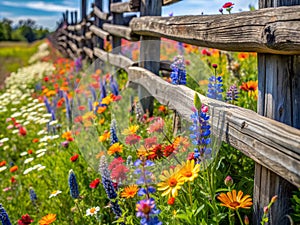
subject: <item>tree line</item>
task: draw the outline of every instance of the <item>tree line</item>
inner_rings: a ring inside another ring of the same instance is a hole
[[[46,37],[48,33],[49,35],[49,30],[40,26],[37,25],[36,22],[30,19],[24,20],[19,20],[17,24],[13,26],[13,21],[10,20],[6,18],[3,18],[0,22],[0,41],[26,41],[30,43],[36,40],[42,39]]]

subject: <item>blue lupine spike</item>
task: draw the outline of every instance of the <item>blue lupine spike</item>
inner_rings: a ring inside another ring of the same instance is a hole
[[[117,194],[114,188],[112,181],[110,177],[110,175],[107,164],[106,157],[104,156],[102,156],[100,160],[99,169],[99,171],[101,175],[102,179],[102,183],[107,195],[109,199],[115,199],[117,196]]]
[[[1,203],[0,206],[0,220],[2,223],[2,225],[12,225],[12,224],[6,211],[3,207]]]
[[[55,111],[53,110],[51,110],[51,117],[52,121],[56,120]]]
[[[111,76],[110,80],[110,84],[111,92],[116,96],[120,95],[119,94],[119,88],[117,83],[113,76]]]
[[[96,101],[97,97],[95,89],[91,86],[89,86],[89,89],[92,95],[93,99],[92,99],[94,103]]]
[[[47,109],[47,112],[50,113],[51,113],[51,106],[49,102],[47,97],[45,95],[44,97],[44,102]]]
[[[82,66],[82,61],[81,57],[80,57],[76,59],[75,62],[75,68],[76,72],[80,72],[78,71],[81,70]]]
[[[105,88],[106,84],[105,80],[101,81],[100,79],[100,92],[101,90],[100,98],[99,102],[101,103],[102,99],[106,97],[107,95],[106,90],[106,86]]]
[[[31,186],[29,189],[30,201],[31,199],[32,203],[35,203],[36,199],[37,201],[37,196],[33,188]]]
[[[226,100],[229,101],[233,102],[237,100],[238,98],[238,93],[239,95],[237,88],[235,84],[231,86],[230,87],[226,94]]]
[[[118,139],[116,131],[116,121],[114,118],[111,122],[110,130],[110,134],[111,144],[112,145],[117,142],[118,142]]]
[[[88,102],[89,111],[93,111],[93,104],[90,98],[89,97]]]
[[[69,120],[70,122],[72,118],[72,116],[71,105],[68,97],[66,92],[64,92],[65,105],[66,109],[66,116]]]
[[[68,182],[70,190],[70,194],[72,198],[77,199],[79,198],[79,190],[77,181],[74,171],[71,169],[69,172]]]
[[[170,77],[172,80],[172,84],[186,84],[186,73],[185,64],[183,56],[179,55],[180,56],[175,57],[174,61],[171,65],[172,72],[171,73]]]

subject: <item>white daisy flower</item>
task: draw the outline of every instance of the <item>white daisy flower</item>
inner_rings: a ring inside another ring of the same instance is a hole
[[[50,198],[54,197],[63,192],[59,190],[56,190],[52,192],[51,193],[49,197]]]
[[[2,166],[1,168],[0,166],[0,172],[1,172],[7,169],[7,167],[6,166]]]
[[[28,154],[29,153],[25,151],[21,153],[20,152],[20,156],[24,156]]]
[[[35,157],[39,158],[43,156],[44,154],[45,156],[45,152],[43,152],[39,154]]]
[[[24,164],[26,164],[34,160],[34,158],[32,156],[31,158],[27,158],[24,162]]]
[[[23,175],[25,175],[29,173],[34,170],[33,167],[31,167],[29,168],[25,170],[24,169]]]
[[[86,216],[90,216],[88,215],[92,216],[97,214],[97,213],[100,209],[100,208],[98,205],[97,207],[93,207],[86,210]]]
[[[32,167],[33,171],[34,170],[39,168],[43,166],[40,164],[38,164]]]
[[[41,166],[36,170],[40,171],[46,168],[46,166]]]
[[[40,149],[36,151],[36,154],[42,153],[47,151],[47,149]]]

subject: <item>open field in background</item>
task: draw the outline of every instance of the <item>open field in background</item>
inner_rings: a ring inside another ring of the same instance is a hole
[[[31,56],[37,51],[37,47],[44,41],[38,41],[31,44],[29,44],[26,42],[0,42],[0,87],[1,89],[5,78],[6,77],[12,72],[16,72],[18,68],[28,65],[28,61]]]

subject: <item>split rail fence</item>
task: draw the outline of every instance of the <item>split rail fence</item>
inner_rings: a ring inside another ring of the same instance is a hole
[[[168,62],[160,62],[160,38],[166,38],[198,46],[216,48],[222,50],[231,51],[258,52],[258,87],[259,91],[258,108],[258,113],[208,98],[199,94],[202,102],[208,105],[213,113],[212,130],[219,135],[224,142],[228,143],[255,161],[254,206],[253,224],[260,224],[263,208],[274,195],[278,195],[278,201],[271,210],[269,224],[280,225],[290,224],[288,217],[291,207],[289,200],[294,189],[300,187],[300,32],[300,5],[300,0],[259,0],[259,10],[222,15],[210,15],[161,17],[162,7],[180,1],[172,0],[132,0],[125,2],[114,0],[109,0],[109,12],[103,12],[103,0],[96,0],[92,5],[92,12],[87,15],[86,0],[81,0],[81,21],[77,23],[77,12],[71,12],[71,22],[69,23],[68,12],[64,13],[64,21],[50,38],[54,45],[63,53],[72,58],[83,57],[93,60],[98,58],[115,66],[127,70],[130,83],[138,85],[142,94],[149,94],[162,103],[175,110],[185,118],[189,118],[193,104],[194,91],[181,85],[175,87],[161,79],[158,75],[160,70],[165,71],[170,71]],[[140,41],[140,62],[135,62],[121,54],[121,38],[131,41]],[[111,41],[113,52],[104,51],[104,40]],[[125,16],[129,12],[139,12],[140,16],[133,15]]]

